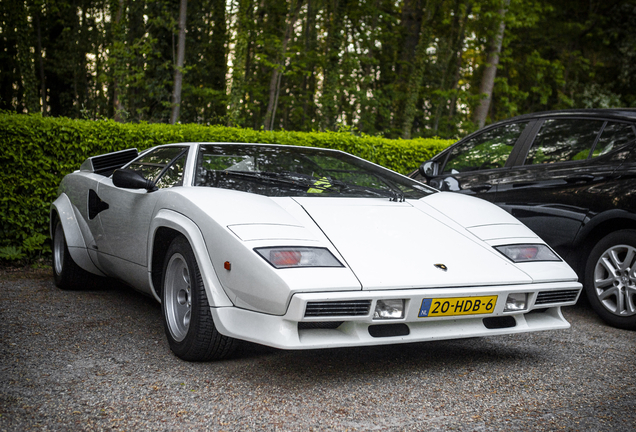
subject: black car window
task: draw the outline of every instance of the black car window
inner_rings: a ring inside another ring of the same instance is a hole
[[[544,122],[531,147],[526,158],[525,165],[553,163],[587,159],[604,122],[600,120],[578,119],[549,119]]]
[[[487,169],[500,168],[504,166],[517,140],[528,123],[515,123],[505,125],[488,130],[476,136],[453,148],[443,169],[443,173],[457,173]]]
[[[606,124],[606,125],[593,151],[592,157],[595,157],[603,155],[631,141],[636,140],[636,136],[634,132],[633,127],[629,124],[610,122]]]
[[[180,185],[182,181],[184,168],[186,159],[185,147],[175,146],[173,147],[164,147],[149,151],[131,163],[128,168],[140,173],[145,178],[154,181],[159,188],[163,188]]]

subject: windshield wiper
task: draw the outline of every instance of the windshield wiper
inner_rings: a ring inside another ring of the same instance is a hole
[[[292,179],[288,175],[272,172],[263,171],[259,172],[248,172],[242,171],[222,170],[224,171],[216,171],[223,175],[227,175],[265,183],[274,183],[283,184],[304,190],[313,185],[314,184],[302,178]],[[298,180],[304,180],[302,181],[296,181]]]
[[[275,183],[287,185],[305,191],[311,189],[330,190],[331,186],[335,186],[342,190],[349,190],[363,192],[380,197],[385,197],[394,202],[405,202],[405,196],[399,191],[392,189],[384,189],[358,185],[345,182],[340,180],[330,179],[326,179],[324,184],[316,184],[321,180],[318,179],[290,172],[279,173],[266,171],[254,172],[224,170],[217,172],[223,175],[234,176],[264,183]]]
[[[353,184],[338,180],[329,180],[332,184],[341,188],[345,190],[351,190],[360,191],[372,194],[383,197],[388,197],[390,201],[397,202],[404,202],[406,197],[402,193],[392,189],[382,189],[369,186],[364,186]]]

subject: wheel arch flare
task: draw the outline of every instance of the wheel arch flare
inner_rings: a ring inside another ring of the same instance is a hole
[[[215,307],[234,306],[223,289],[212,265],[206,244],[200,229],[193,221],[182,214],[171,210],[161,209],[153,219],[150,231],[152,237],[148,243],[150,260],[148,270],[152,292],[155,299],[161,302],[161,280],[163,276],[163,266],[167,247],[174,238],[181,235],[188,240],[196,258],[203,281],[210,306]]]
[[[74,262],[83,269],[89,272],[101,276],[105,276],[95,265],[89,255],[85,238],[79,225],[80,221],[67,194],[62,193],[51,205],[50,210],[49,226],[51,238],[54,238],[57,221],[59,220],[63,229],[67,247],[70,255]],[[86,229],[85,232],[90,232]]]

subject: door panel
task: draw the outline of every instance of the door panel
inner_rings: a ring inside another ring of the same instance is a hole
[[[117,188],[111,178],[105,179],[100,183],[96,194],[93,198],[93,210],[100,224],[101,234],[97,243],[100,264],[111,274],[115,274],[122,266],[120,259],[144,267],[148,264],[149,227],[158,199],[169,188],[182,185],[188,146],[170,146],[155,149],[145,153],[131,163],[127,168],[135,171],[153,182],[157,190]],[[125,276],[117,275],[125,280]]]
[[[497,191],[497,204],[504,208],[534,231],[561,254],[565,254],[572,245],[577,234],[586,220],[594,211],[591,204],[600,198],[600,192],[607,183],[613,179],[612,166],[604,164],[602,160],[591,157],[593,149],[606,122],[602,120],[576,119],[548,119],[543,124],[535,139],[529,149],[524,165],[511,168],[500,180]]]
[[[149,192],[144,189],[135,190],[118,188],[113,185],[110,178],[101,183],[97,192],[102,201],[109,204],[109,209],[99,213],[97,217],[100,222],[103,234],[97,241],[97,246],[100,253],[100,262],[109,260],[109,257],[117,257],[136,264],[146,266],[147,262],[148,229],[160,191],[154,192]]]

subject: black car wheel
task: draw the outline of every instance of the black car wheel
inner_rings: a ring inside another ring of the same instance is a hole
[[[193,252],[187,240],[183,237],[178,237],[173,240],[168,249],[163,269],[162,308],[165,330],[170,347],[179,358],[189,361],[205,361],[221,359],[231,354],[238,343],[235,339],[221,335],[216,329],[211,313],[201,275]]]
[[[66,241],[63,227],[59,219],[55,226],[52,245],[52,260],[54,279],[56,286],[62,289],[69,290],[77,290],[85,288],[91,280],[91,275],[76,264],[70,255]]]
[[[636,329],[636,230],[621,230],[608,235],[600,240],[593,248],[588,258],[585,275],[585,285],[586,293],[591,305],[601,318],[614,327],[626,329]]]

